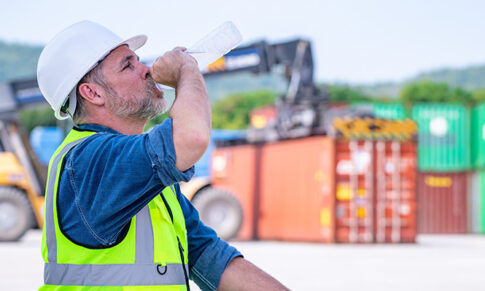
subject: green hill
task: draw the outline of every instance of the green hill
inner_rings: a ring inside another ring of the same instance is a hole
[[[392,98],[397,96],[400,90],[406,83],[421,80],[427,80],[446,83],[453,87],[460,87],[469,91],[485,88],[485,65],[478,65],[461,68],[446,68],[424,72],[401,82],[391,82],[368,84],[348,84],[353,88],[358,90],[368,95],[380,97],[388,97]],[[286,91],[286,82],[277,71],[271,74],[257,75],[249,73],[243,73],[207,78],[207,85],[210,97],[213,102],[225,97],[229,94],[243,92],[265,89],[282,93]],[[36,73],[36,66],[38,58],[42,49],[41,45],[32,45],[13,43],[7,43],[0,40],[0,82],[35,77]]]
[[[418,80],[428,80],[436,82],[444,82],[448,84],[453,87],[460,87],[466,90],[473,91],[479,89],[485,88],[485,65],[480,65],[478,66],[472,66],[464,68],[456,69],[444,69],[436,70],[419,74],[418,76],[413,79]]]
[[[36,69],[38,58],[42,50],[42,46],[37,46],[21,44],[8,43],[0,41],[0,82],[5,81],[32,78],[36,77]]]
[[[459,87],[469,91],[473,91],[485,88],[485,65],[477,65],[461,68],[446,68],[420,73],[413,77],[400,82],[391,82],[357,85],[351,85],[353,88],[372,96],[383,97],[396,97],[404,85],[411,82],[426,80],[434,82],[446,83],[452,87]]]

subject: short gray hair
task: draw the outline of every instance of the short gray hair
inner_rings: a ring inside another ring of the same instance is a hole
[[[75,124],[79,124],[85,118],[87,113],[84,104],[85,100],[81,95],[79,90],[79,86],[84,83],[95,83],[101,86],[106,89],[110,88],[107,84],[105,77],[102,71],[102,61],[96,65],[96,66],[83,76],[83,77],[78,83],[76,87],[76,108],[73,117],[72,117]]]

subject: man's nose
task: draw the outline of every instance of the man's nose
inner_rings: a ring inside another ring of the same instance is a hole
[[[141,67],[141,72],[140,72],[143,79],[146,79],[149,74],[149,67],[146,65],[140,62],[139,64]]]

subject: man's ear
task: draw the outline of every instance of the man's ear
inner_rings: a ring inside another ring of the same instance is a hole
[[[101,86],[95,83],[90,83],[86,82],[79,85],[79,92],[86,101],[91,103],[94,105],[104,105],[105,101],[104,96],[106,96],[104,88]]]

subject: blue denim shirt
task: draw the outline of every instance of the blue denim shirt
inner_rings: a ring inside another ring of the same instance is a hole
[[[197,211],[182,193],[177,182],[190,180],[194,172],[193,167],[183,173],[175,168],[175,152],[172,135],[172,120],[168,119],[163,123],[153,128],[149,133],[140,135],[123,135],[109,128],[94,124],[80,124],[78,130],[94,131],[99,133],[90,137],[71,150],[65,157],[60,181],[58,197],[58,210],[62,230],[66,236],[78,244],[93,248],[109,247],[122,240],[132,217],[167,186],[173,184],[185,219],[188,239],[188,253],[190,276],[202,290],[215,290],[219,284],[220,278],[227,265],[233,258],[241,255],[236,249],[217,237],[216,233],[201,222]]]

